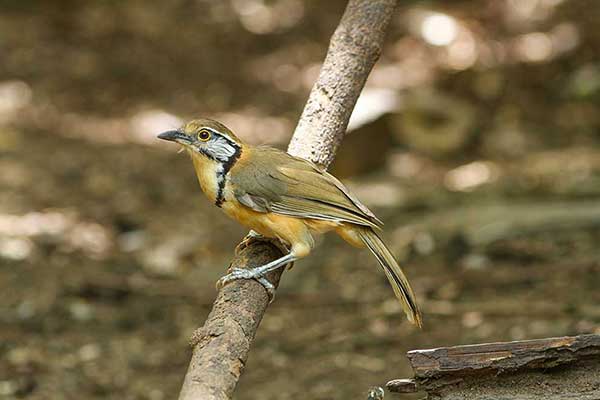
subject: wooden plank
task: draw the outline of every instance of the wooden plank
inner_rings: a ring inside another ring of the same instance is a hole
[[[478,373],[496,374],[526,368],[549,368],[574,361],[582,357],[594,355],[600,356],[600,335],[582,335],[574,337],[564,337],[521,341],[468,345],[425,350],[416,350],[408,352],[408,357],[417,378],[432,378],[446,376],[455,376],[472,375]]]
[[[408,357],[415,374],[414,379],[395,380],[388,383],[388,391],[399,393],[426,391],[429,399],[468,400],[501,398],[506,400],[517,399],[545,400],[554,399],[600,399],[600,335],[581,335],[573,337],[563,337],[521,341],[458,346],[424,350],[409,351]]]

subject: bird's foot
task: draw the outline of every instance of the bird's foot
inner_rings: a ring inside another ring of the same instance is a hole
[[[266,239],[263,236],[256,232],[252,230],[249,231],[249,232],[240,243],[236,246],[235,250],[235,254],[237,255],[254,241],[262,240]]]
[[[230,273],[220,278],[217,282],[217,289],[220,289],[227,284],[236,280],[243,279],[254,279],[260,283],[265,289],[269,298],[269,302],[273,301],[275,293],[275,288],[273,284],[267,279],[262,271],[258,271],[255,269],[251,269],[233,268]]]

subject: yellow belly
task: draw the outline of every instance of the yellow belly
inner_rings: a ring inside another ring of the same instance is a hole
[[[241,224],[259,233],[264,236],[274,238],[279,238],[289,243],[294,242],[296,238],[304,233],[308,227],[304,220],[288,216],[271,213],[263,213],[257,212],[245,206],[234,200],[229,199],[222,206],[223,211],[229,216],[237,221]]]
[[[290,244],[303,240],[305,235],[311,233],[321,234],[337,228],[340,224],[332,221],[325,221],[313,219],[305,219],[273,213],[263,213],[255,211],[243,205],[226,193],[226,200],[222,206],[223,211],[230,217],[234,219],[243,225],[257,232],[266,237],[277,238],[281,239]]]
[[[348,243],[355,247],[364,248],[364,244],[355,232],[352,224],[339,223],[332,221],[326,221],[314,219],[304,219],[272,213],[261,213],[250,209],[234,200],[230,200],[225,202],[222,207],[223,211],[229,216],[237,221],[241,224],[267,237],[280,239],[292,246],[299,243],[310,243],[311,248],[313,242],[311,234],[322,234],[333,230]]]

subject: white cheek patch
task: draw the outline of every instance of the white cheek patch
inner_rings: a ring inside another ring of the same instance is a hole
[[[232,157],[236,152],[237,148],[226,140],[218,136],[215,140],[208,144],[207,149],[216,159],[220,160],[225,161]]]

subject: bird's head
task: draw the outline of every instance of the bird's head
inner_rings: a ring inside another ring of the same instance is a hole
[[[196,119],[185,124],[179,129],[164,132],[158,135],[158,138],[169,141],[175,142],[181,145],[193,156],[201,155],[219,163],[227,163],[238,158],[243,144],[227,127],[216,121],[209,119]]]

